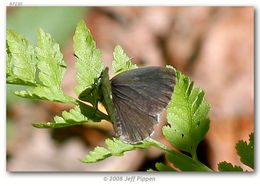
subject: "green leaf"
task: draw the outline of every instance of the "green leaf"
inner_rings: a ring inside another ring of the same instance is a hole
[[[156,169],[160,171],[177,171],[171,167],[164,164],[165,163],[157,162],[155,165]]]
[[[122,156],[124,152],[133,150],[137,148],[141,148],[141,149],[150,147],[153,144],[146,140],[139,144],[129,144],[122,141],[118,139],[114,138],[110,139],[106,139],[105,142],[107,146],[107,148],[101,147],[97,147],[92,151],[82,160],[81,161],[85,163],[94,163],[102,160],[107,158],[111,156]]]
[[[181,150],[190,153],[192,157],[196,159],[196,150],[198,145],[205,136],[209,128],[209,124],[208,113],[210,109],[210,105],[204,100],[205,92],[200,88],[194,88],[194,82],[190,83],[190,79],[180,73],[181,72],[176,71],[177,78],[173,96],[167,110],[167,120],[170,125],[168,126],[164,126],[162,130],[167,140],[171,142],[172,145]]]
[[[98,110],[96,110],[92,107],[84,104],[80,102],[78,102],[79,106],[74,107],[76,108],[71,109],[68,111],[63,111],[62,113],[62,117],[58,116],[55,116],[54,119],[55,122],[50,122],[42,124],[43,123],[34,123],[33,126],[39,128],[59,128],[72,126],[77,125],[79,125],[90,122],[98,122],[102,120],[103,119],[107,119],[108,121],[108,116]]]
[[[113,123],[116,134],[117,132],[117,127],[115,125],[116,123],[115,118],[114,107],[113,102],[111,98],[112,94],[111,86],[108,73],[108,68],[107,66],[103,72],[102,72],[100,84],[101,88],[100,88],[102,93],[101,100],[100,100],[102,104],[103,104],[106,109],[107,112],[109,116],[109,120]]]
[[[64,94],[61,87],[62,79],[64,75],[66,69],[66,65],[63,60],[63,56],[61,52],[58,44],[51,38],[50,34],[44,32],[43,30],[39,29],[38,36],[39,36],[38,47],[36,51],[38,62],[37,66],[39,70],[39,79],[42,83],[38,84],[37,83],[37,87],[21,91],[17,91],[14,93],[18,96],[26,98],[35,99],[46,100],[67,103],[72,103],[77,104],[75,99]]]
[[[40,69],[39,77],[42,82],[44,86],[49,87],[57,88],[59,90],[61,89],[61,85],[63,76],[66,70],[66,65],[64,61],[63,60],[63,56],[61,52],[58,44],[51,38],[50,34],[46,33],[41,29],[39,29],[38,35],[39,39],[38,42],[38,46],[36,49],[37,53],[37,57],[39,61],[38,65],[39,71]]]
[[[97,49],[95,41],[94,41],[90,31],[86,26],[84,20],[81,20],[78,24],[75,33],[74,38],[73,36],[74,43],[73,47],[74,47],[75,54],[77,57],[76,67],[78,71],[76,75],[76,80],[78,81],[78,85],[74,88],[75,93],[78,95],[86,89],[91,87],[99,76],[104,68],[104,64],[102,61],[102,56],[100,50]]]
[[[36,86],[37,82],[35,77],[36,73],[36,61],[37,63],[34,47],[29,44],[28,41],[17,33],[13,31],[9,30],[7,30],[7,54],[6,67],[7,83],[25,85]]]
[[[183,154],[173,150],[169,153],[167,153],[166,157],[169,161],[173,163],[176,168],[178,168],[183,171],[213,171],[206,166],[197,160],[194,160],[186,155]]]
[[[167,152],[166,158],[172,163],[173,163],[175,167],[181,169],[179,170],[188,171],[212,171],[212,170],[197,160],[195,160],[184,154],[176,151],[155,140],[151,138],[148,138],[147,141],[151,143],[154,146],[158,148]]]
[[[87,163],[94,163],[100,161],[109,157],[112,156],[112,153],[107,149],[106,148],[97,146],[94,150],[94,151],[89,152],[89,154],[84,158],[86,159],[81,160],[82,162]]]
[[[254,169],[254,133],[251,133],[250,136],[250,140],[249,138],[250,143],[248,144],[244,141],[240,140],[236,145],[237,153],[240,157],[240,161],[244,164]]]
[[[111,156],[122,156],[124,152],[133,150],[137,148],[141,148],[142,149],[151,147],[149,146],[154,146],[160,149],[164,150],[168,152],[167,157],[168,161],[169,160],[178,168],[185,171],[213,171],[206,166],[198,161],[196,161],[189,157],[179,152],[173,150],[166,146],[151,138],[148,138],[141,143],[137,144],[130,144],[123,142],[118,139],[114,138],[112,139],[107,139],[105,142],[107,146],[107,148],[101,147],[97,147],[92,151],[82,160],[81,161],[85,163],[94,163],[102,160],[107,158]],[[163,165],[159,163],[156,168],[159,169],[165,170],[169,170],[170,168]],[[152,172],[152,169],[148,170]]]
[[[250,137],[249,141],[250,141],[248,145],[245,141],[240,140],[237,144],[236,146],[237,152],[240,157],[240,161],[244,164],[254,169],[254,133],[251,133],[249,137]],[[218,167],[219,171],[243,171],[243,169],[239,166],[234,166],[230,163],[227,163],[226,161],[218,163]]]
[[[101,90],[100,87],[100,81],[96,79],[94,83],[94,84],[91,85],[91,87],[89,87],[82,91],[78,96],[80,100],[88,102],[92,104],[94,108],[97,108],[98,106],[98,102],[100,99],[101,94],[100,91]]]
[[[114,59],[112,63],[112,67],[113,69],[114,75],[116,75],[122,72],[133,69],[138,68],[137,65],[132,65],[131,60],[126,54],[122,48],[121,46],[117,45],[115,48],[113,53]]]
[[[221,171],[243,171],[243,169],[239,166],[234,165],[236,166],[234,166],[230,163],[228,163],[225,161],[218,164],[218,170]]]

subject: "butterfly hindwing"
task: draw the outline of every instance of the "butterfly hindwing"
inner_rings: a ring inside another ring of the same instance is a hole
[[[115,95],[114,105],[115,103],[115,115],[117,130],[117,134],[123,142],[124,141],[130,143],[137,143],[141,141],[152,134],[153,130],[153,125],[154,125],[158,122],[158,118],[154,116],[148,115],[146,113],[140,112],[140,110],[126,102],[125,100],[121,99],[117,99]]]
[[[145,68],[140,68],[124,72],[118,75],[111,79],[111,83],[112,97],[115,113],[116,124],[117,132],[122,140],[131,143],[137,143],[150,136],[153,132],[153,126],[158,123],[159,118],[160,114],[167,106],[171,98],[173,91],[175,83],[175,73],[173,69],[158,67],[149,67]]]

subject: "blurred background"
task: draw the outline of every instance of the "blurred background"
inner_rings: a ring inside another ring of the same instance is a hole
[[[218,162],[225,161],[241,166],[250,172],[249,168],[240,163],[235,147],[238,140],[249,140],[249,134],[254,131],[254,7],[18,7],[7,8],[7,29],[12,29],[28,39],[30,43],[37,45],[37,31],[40,26],[45,32],[49,32],[60,45],[68,67],[63,82],[63,89],[68,95],[76,97],[72,89],[77,83],[74,77],[76,73],[72,39],[76,25],[80,19],[84,19],[103,55],[103,60],[106,65],[111,67],[113,48],[118,44],[122,46],[129,57],[133,57],[132,62],[142,66],[163,66],[170,64],[189,77],[206,92],[206,100],[211,104],[210,117],[211,122],[209,132],[199,146],[198,157],[202,162],[216,171]],[[104,146],[104,140],[114,135],[112,125],[108,122],[57,129],[39,129],[32,127],[31,122],[44,123],[53,120],[53,116],[60,115],[62,110],[68,110],[72,106],[44,101],[31,101],[14,96],[10,91],[20,89],[20,86],[6,85],[7,111],[7,171],[143,171],[154,167],[155,162],[166,162],[163,152],[154,148],[143,150],[139,149],[126,153],[121,157],[111,157],[96,164],[85,164],[78,161],[97,145]],[[165,114],[153,137],[167,145],[171,145],[163,138],[160,128],[166,123]]]

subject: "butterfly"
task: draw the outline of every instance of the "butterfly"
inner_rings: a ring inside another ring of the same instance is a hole
[[[127,143],[134,144],[139,143],[151,136],[154,132],[153,126],[159,123],[160,115],[162,112],[168,105],[171,99],[174,89],[176,81],[176,75],[174,70],[170,68],[158,67],[147,67],[143,68],[138,68],[123,72],[115,76],[109,81],[108,68],[105,68],[102,72],[100,78],[100,87],[102,94],[102,102],[108,113],[113,124],[113,126],[119,139]]]

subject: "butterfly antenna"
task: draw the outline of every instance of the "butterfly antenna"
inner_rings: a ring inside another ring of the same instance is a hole
[[[79,57],[74,53],[73,52],[73,56],[79,59]]]

